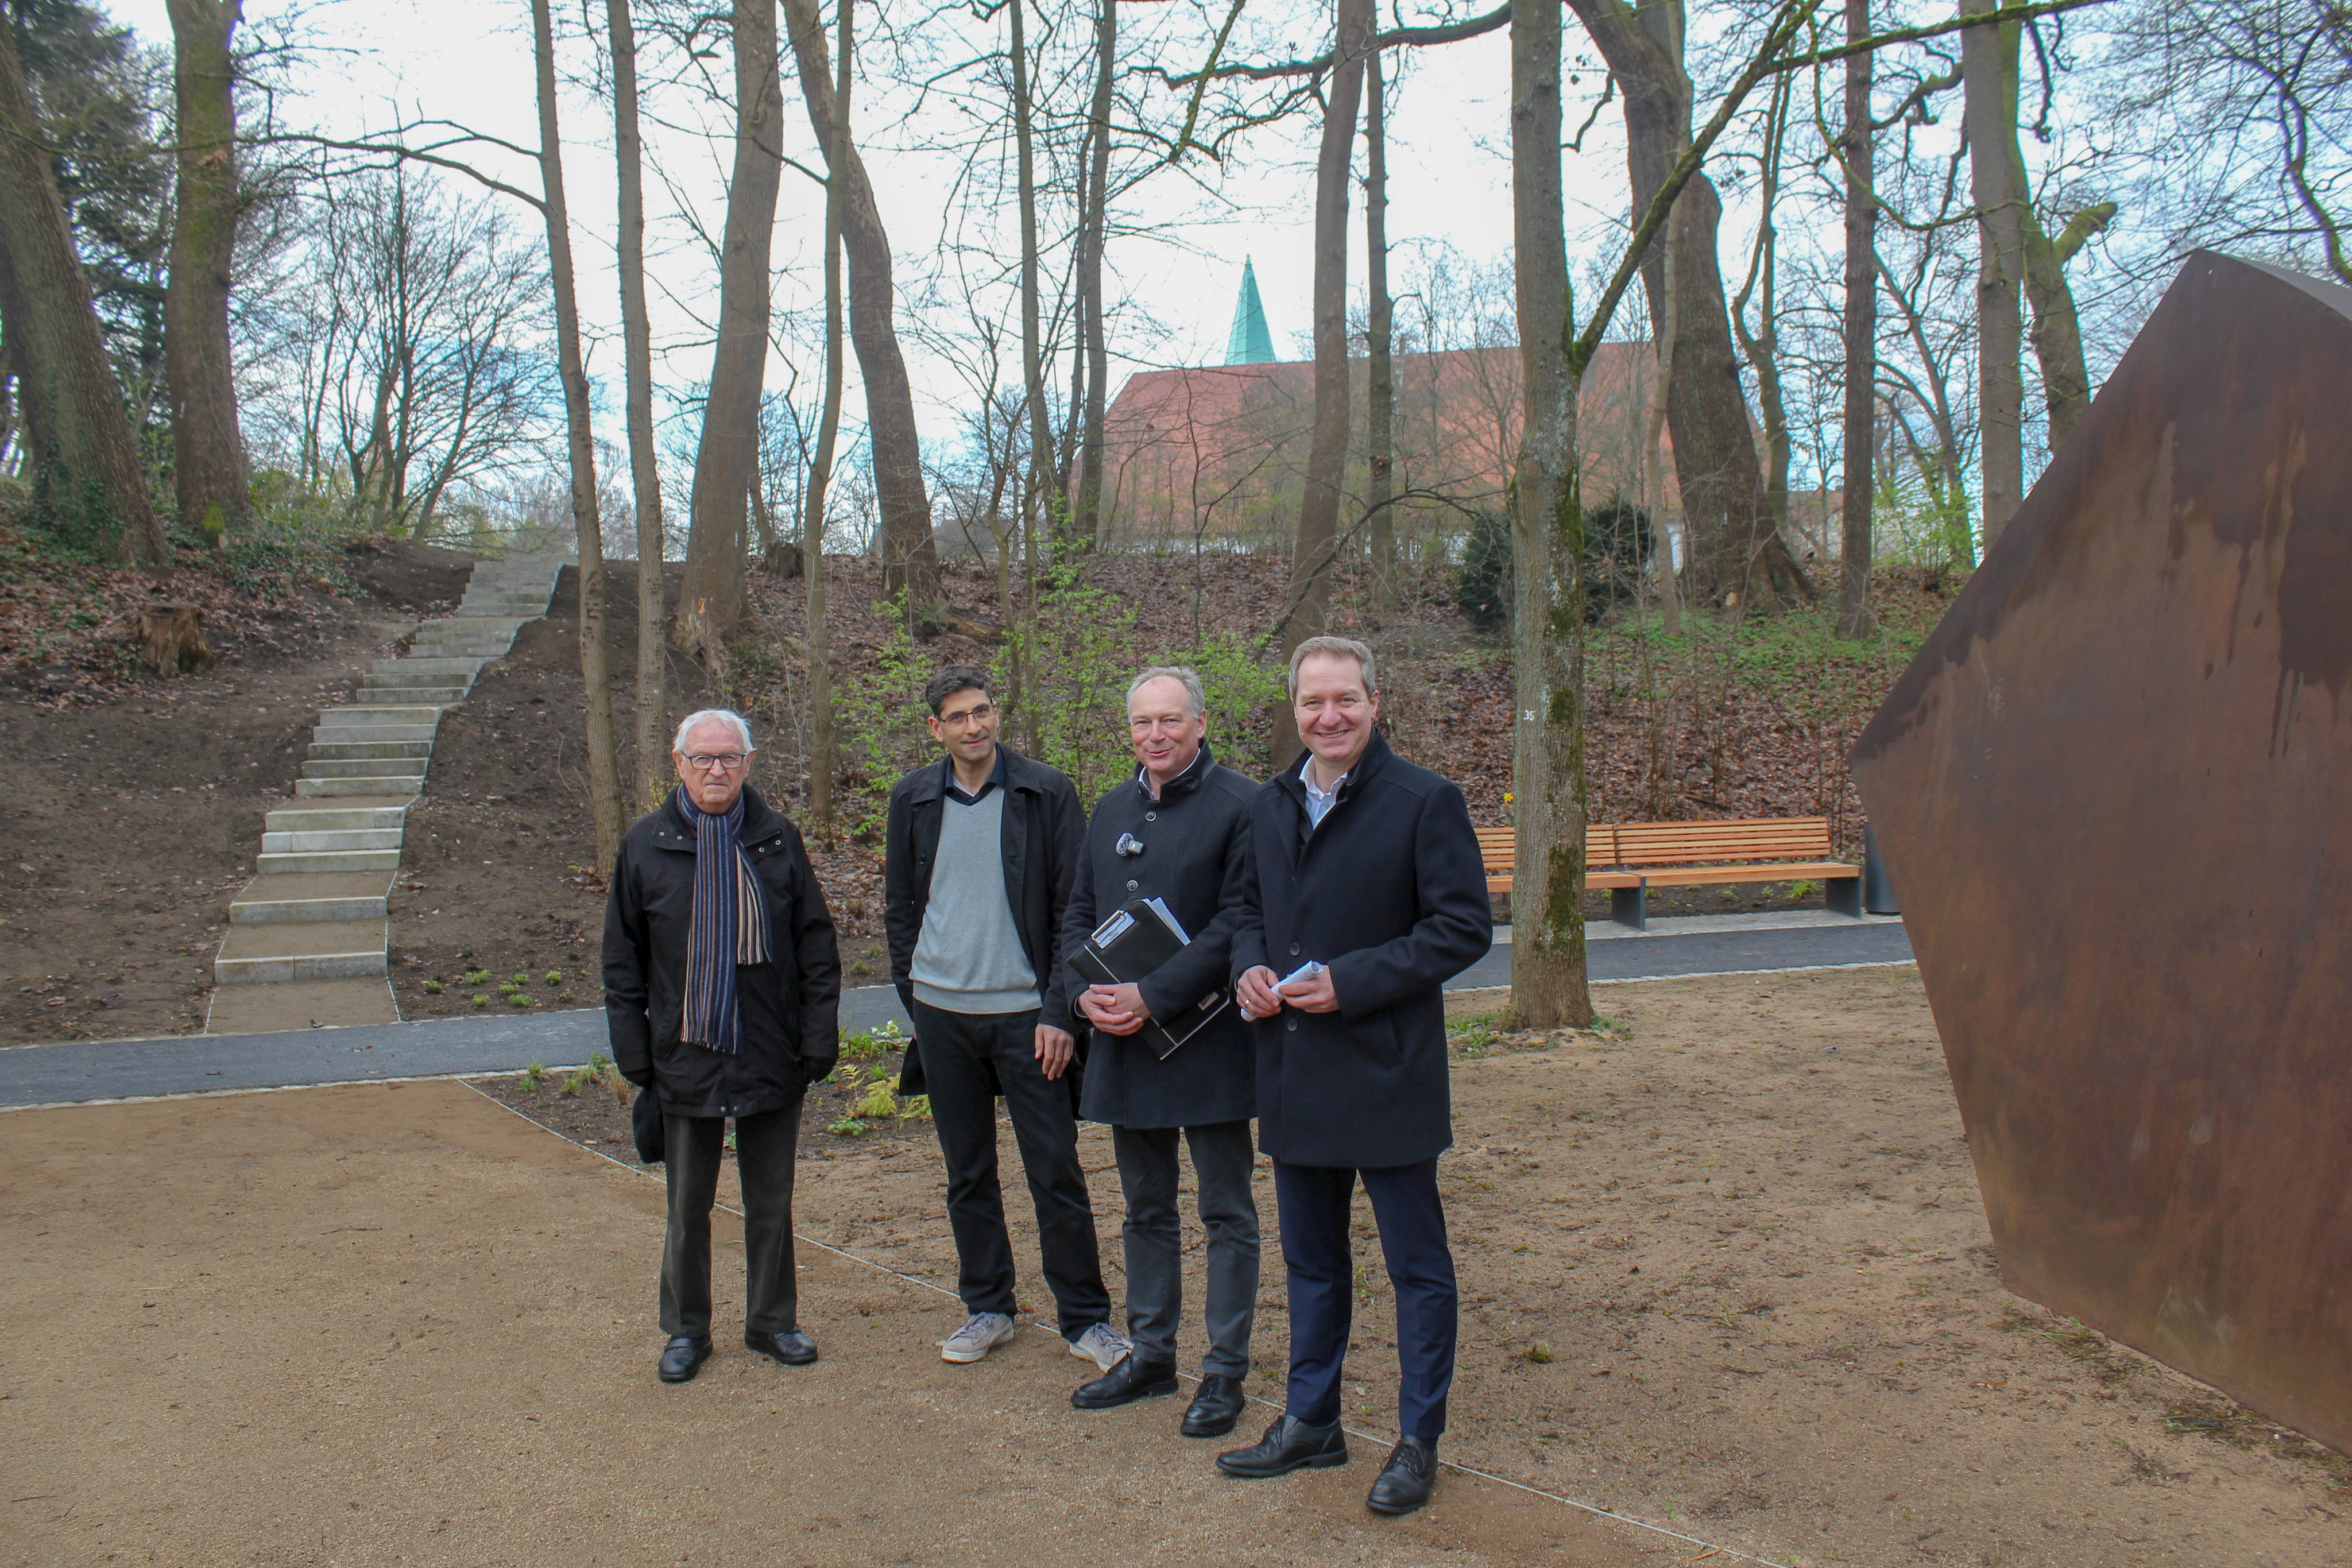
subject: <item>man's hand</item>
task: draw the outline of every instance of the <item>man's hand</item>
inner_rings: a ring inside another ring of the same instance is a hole
[[[1305,1013],[1336,1013],[1339,1006],[1329,968],[1326,967],[1312,977],[1278,987],[1275,993],[1278,999]]]
[[[1271,968],[1265,966],[1255,966],[1245,971],[1237,982],[1237,995],[1244,1013],[1254,1019],[1268,1018],[1279,1012],[1283,1001],[1276,990],[1279,977]]]
[[[1123,984],[1116,986],[1092,985],[1077,999],[1081,1011],[1097,1029],[1121,1038],[1137,1032],[1150,1015],[1136,984]]]
[[[1041,1024],[1034,1030],[1034,1051],[1046,1080],[1057,1080],[1066,1069],[1074,1055],[1075,1040],[1073,1034],[1059,1029]]]

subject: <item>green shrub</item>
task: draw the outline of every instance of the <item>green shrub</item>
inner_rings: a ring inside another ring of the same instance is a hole
[[[1457,580],[1455,599],[1458,611],[1475,627],[1485,632],[1497,632],[1509,623],[1514,586],[1513,542],[1509,517],[1501,512],[1480,510],[1473,515]]]

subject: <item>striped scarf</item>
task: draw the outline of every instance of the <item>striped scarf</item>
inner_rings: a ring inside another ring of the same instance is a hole
[[[767,962],[771,955],[770,915],[762,887],[739,840],[745,810],[740,796],[725,814],[700,812],[680,788],[674,793],[680,814],[697,831],[697,860],[688,936],[682,1040],[730,1054],[742,1051],[742,1035],[738,1008],[737,965]]]

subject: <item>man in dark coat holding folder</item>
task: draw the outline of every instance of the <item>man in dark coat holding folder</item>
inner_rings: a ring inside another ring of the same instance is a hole
[[[1179,1426],[1186,1437],[1216,1437],[1233,1430],[1242,1410],[1260,1260],[1249,1123],[1255,1103],[1254,1045],[1228,995],[1233,932],[1241,918],[1247,807],[1256,782],[1218,763],[1204,744],[1206,716],[1200,678],[1187,668],[1147,668],[1129,687],[1129,732],[1139,771],[1101,798],[1093,812],[1063,927],[1048,1012],[1062,999],[1093,1028],[1080,1114],[1110,1126],[1126,1208],[1124,1235],[1129,1356],[1071,1396],[1076,1408],[1103,1409],[1176,1390],[1176,1335],[1182,1297],[1179,1205],[1179,1137],[1191,1147],[1208,1252],[1204,1324],[1209,1341],[1201,1385]],[[1095,984],[1071,962],[1097,927],[1134,900],[1158,898],[1192,941],[1148,972]]]
[[[1224,1473],[1252,1479],[1347,1461],[1339,1401],[1354,1285],[1349,1220],[1354,1187],[1360,1179],[1372,1207],[1396,1302],[1402,1436],[1367,1498],[1375,1512],[1407,1513],[1429,1500],[1455,1357],[1458,1295],[1435,1175],[1437,1155],[1452,1143],[1443,984],[1489,950],[1493,927],[1478,841],[1460,789],[1438,775],[1393,755],[1376,727],[1380,704],[1371,651],[1354,640],[1318,636],[1302,642],[1290,663],[1289,689],[1307,758],[1264,785],[1252,802],[1244,905],[1231,959],[1240,1003],[1255,1020],[1261,1148],[1272,1158],[1288,1288],[1291,1349],[1286,1410],[1256,1445],[1219,1457]]]
[[[838,1057],[839,970],[835,928],[797,828],[746,783],[753,752],[749,726],[732,711],[709,709],[688,716],[673,742],[678,784],[662,806],[635,821],[624,837],[612,875],[603,944],[603,978],[611,1048],[617,1067],[660,1112],[669,1211],[658,1294],[661,1326],[668,1337],[656,1373],[667,1384],[690,1381],[711,1353],[710,1221],[729,1118],[732,1116],[744,1213],[747,1348],[790,1366],[815,1362],[818,1349],[798,1322],[792,1208],[798,1132],[807,1084],[829,1074]]]

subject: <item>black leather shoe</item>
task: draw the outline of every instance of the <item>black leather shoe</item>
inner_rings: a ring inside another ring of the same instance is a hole
[[[698,1338],[680,1335],[668,1340],[657,1364],[657,1375],[662,1382],[675,1384],[691,1381],[711,1353],[711,1343],[708,1337]]]
[[[1265,1479],[1285,1475],[1301,1468],[1328,1468],[1346,1463],[1349,1457],[1344,1430],[1338,1420],[1320,1427],[1295,1420],[1286,1414],[1273,1421],[1257,1445],[1220,1454],[1215,1464],[1222,1472],[1241,1479]]]
[[[1184,1415],[1180,1430],[1187,1437],[1208,1437],[1224,1436],[1234,1429],[1246,1403],[1240,1379],[1220,1375],[1205,1376]]]
[[[1143,1362],[1131,1354],[1118,1362],[1109,1372],[1075,1390],[1070,1397],[1074,1407],[1083,1410],[1108,1409],[1142,1398],[1173,1394],[1179,1385],[1172,1363]]]
[[[789,1366],[807,1365],[818,1361],[819,1353],[812,1338],[801,1329],[796,1327],[778,1332],[747,1332],[744,1342],[749,1350]]]
[[[1427,1504],[1433,1493],[1436,1469],[1435,1444],[1406,1436],[1397,1443],[1368,1494],[1368,1507],[1374,1512],[1391,1516],[1410,1513]]]

